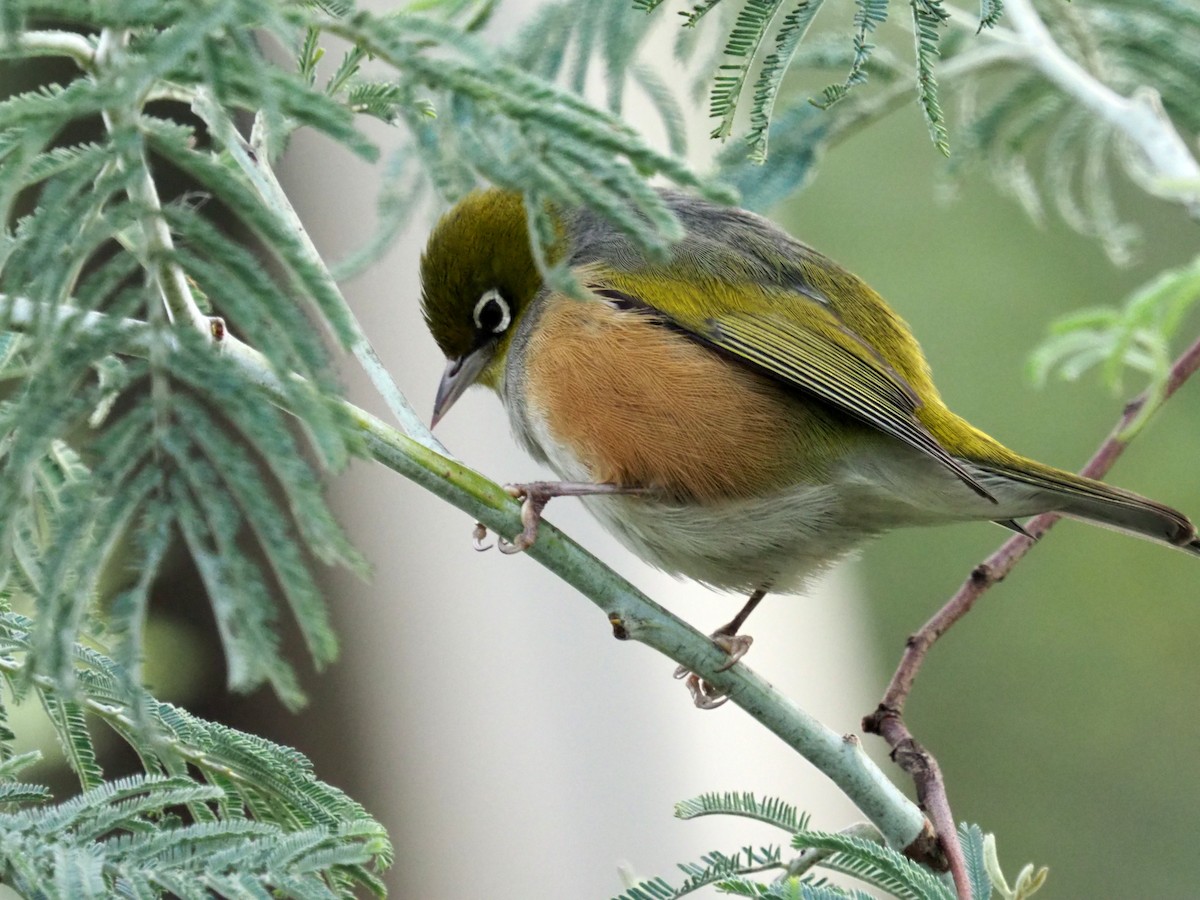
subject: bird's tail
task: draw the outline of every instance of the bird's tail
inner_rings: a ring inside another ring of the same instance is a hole
[[[1022,459],[1020,464],[1008,465],[989,462],[982,467],[990,473],[1034,489],[1038,504],[1044,506],[1044,511],[1052,511],[1178,548],[1200,557],[1200,541],[1195,527],[1188,517],[1172,508],[1134,493],[1091,479]]]

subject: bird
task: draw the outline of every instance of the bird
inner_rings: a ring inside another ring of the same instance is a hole
[[[1023,534],[1019,520],[1050,511],[1200,554],[1195,526],[1183,513],[1145,497],[1020,456],[949,410],[939,394],[920,346],[903,319],[866,282],[761,216],[677,190],[659,189],[660,200],[682,225],[683,235],[662,258],[644,253],[630,236],[586,205],[554,207],[551,262],[567,267],[577,283],[575,292],[549,287],[538,268],[521,193],[494,187],[472,191],[450,208],[432,229],[419,265],[424,323],[448,361],[435,394],[434,426],[471,385],[484,385],[500,396],[518,443],[563,480],[511,486],[522,501],[523,532],[501,549],[520,551],[535,541],[542,509],[553,496],[578,496],[604,527],[635,554],[660,570],[750,597],[736,617],[712,635],[734,664],[752,640],[738,631],[767,592],[793,593],[868,539],[898,527],[990,520]],[[708,705],[691,678],[697,705]]]

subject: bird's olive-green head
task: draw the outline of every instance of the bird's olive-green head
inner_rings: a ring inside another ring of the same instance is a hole
[[[470,385],[477,383],[497,387],[516,325],[543,284],[531,252],[523,202],[519,194],[493,189],[470,193],[443,216],[431,234],[420,264],[423,315],[432,335],[447,358],[448,364],[438,389],[433,418],[435,424]]]

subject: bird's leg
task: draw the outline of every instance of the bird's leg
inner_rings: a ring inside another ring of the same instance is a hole
[[[740,628],[748,617],[759,604],[768,592],[769,587],[761,587],[753,592],[737,615],[729,622],[712,633],[711,638],[719,647],[729,654],[730,658],[718,671],[728,670],[742,658],[748,651],[753,641],[751,636],[737,634]]]
[[[769,590],[769,585],[755,590],[734,618],[709,636],[717,646],[728,654],[729,658],[717,671],[726,671],[744,657],[753,642],[753,638],[748,635],[739,635],[738,631],[748,617],[760,603]],[[703,709],[713,709],[723,704],[727,699],[721,691],[680,665],[675,671],[674,676],[679,679],[684,679],[696,706]]]
[[[508,554],[523,552],[533,545],[536,540],[543,509],[550,500],[557,497],[646,493],[646,488],[604,483],[574,482],[533,482],[506,485],[506,489],[513,497],[523,500],[521,514],[523,531],[511,541],[501,538],[497,544],[501,552]]]

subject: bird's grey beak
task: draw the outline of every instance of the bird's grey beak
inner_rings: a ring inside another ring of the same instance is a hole
[[[467,388],[474,384],[482,372],[491,361],[495,352],[495,346],[489,343],[481,346],[462,357],[449,360],[445,369],[437,390],[431,424],[431,428],[436,426],[445,414]]]

